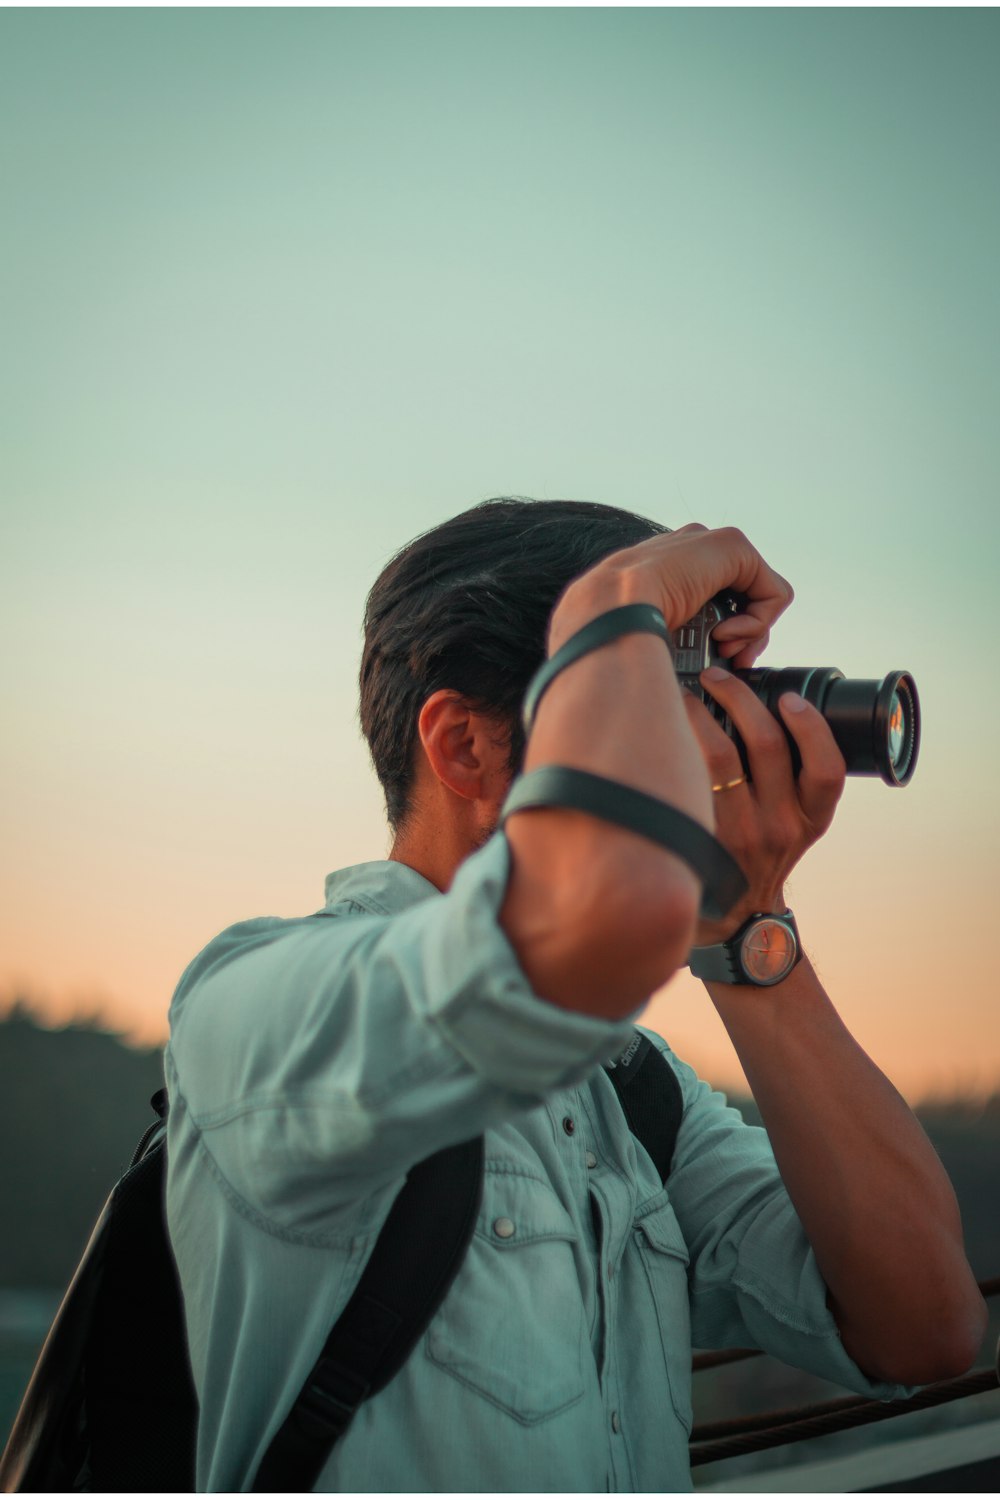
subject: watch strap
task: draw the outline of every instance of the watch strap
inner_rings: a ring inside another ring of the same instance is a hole
[[[738,943],[733,940],[691,949],[689,968],[693,976],[703,981],[734,984],[747,982],[738,958]]]

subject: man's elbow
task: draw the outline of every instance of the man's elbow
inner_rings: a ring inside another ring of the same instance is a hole
[[[852,1347],[848,1335],[843,1336],[845,1347],[860,1368],[871,1378],[906,1385],[923,1386],[959,1377],[967,1372],[976,1362],[988,1322],[988,1308],[976,1289],[975,1295],[954,1309],[936,1308],[913,1320],[911,1325],[903,1334],[866,1347]]]
[[[605,917],[603,945],[606,951],[616,951],[615,966],[620,973],[629,972],[632,989],[644,999],[668,981],[676,971],[687,963],[696,932],[699,910],[699,889],[687,871],[674,868],[667,877],[644,886],[637,883],[620,893],[620,899],[611,905]],[[593,930],[595,938],[599,929],[596,923]]]
[[[942,1317],[942,1323],[928,1352],[927,1365],[929,1373],[922,1380],[914,1383],[931,1383],[958,1377],[964,1374],[976,1363],[988,1325],[989,1315],[987,1305],[976,1288],[968,1303],[948,1317]]]
[[[549,877],[520,851],[513,838],[514,868],[500,916],[501,923],[536,994],[567,1008],[618,1019],[635,1011],[687,961],[698,920],[700,888],[696,878],[678,861],[659,852],[655,861],[637,857],[634,847],[624,852],[632,857],[598,863],[581,860],[573,869],[560,871],[561,878]]]

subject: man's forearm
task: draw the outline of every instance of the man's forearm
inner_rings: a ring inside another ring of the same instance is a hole
[[[653,840],[577,810],[548,807],[515,812],[506,824],[513,869],[499,920],[537,994],[567,1008],[616,1020],[633,1012],[682,965],[694,937],[700,889],[691,865]],[[666,803],[711,832],[715,815],[705,766],[665,642],[647,633],[622,636],[581,657],[555,678],[541,703],[526,747],[525,770],[564,765],[621,783]],[[773,573],[741,534],[727,527],[715,532],[693,525],[610,555],[571,584],[553,609],[547,646],[552,655],[581,629],[612,609],[639,602],[655,606],[673,631],[726,583],[747,591],[749,613],[730,620],[728,645],[750,652],[792,596],[788,583]]]
[[[706,985],[737,1051],[767,1129],[781,1175],[815,1253],[847,1351],[866,1374],[917,1385],[963,1372],[975,1360],[985,1323],[985,1309],[965,1257],[960,1217],[953,1189],[925,1133],[900,1095],[848,1032],[806,957],[783,983],[771,989],[710,983]]]

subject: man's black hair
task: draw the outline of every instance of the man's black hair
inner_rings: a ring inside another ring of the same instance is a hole
[[[602,504],[569,500],[538,501],[520,497],[489,499],[412,540],[392,558],[371,589],[366,606],[360,682],[360,720],[385,797],[389,826],[396,832],[410,811],[418,717],[424,701],[439,689],[454,689],[478,711],[494,715],[510,730],[509,763],[512,774],[520,768],[525,746],[519,713],[527,685],[544,658],[547,625],[554,606],[570,582],[604,556],[669,529],[635,514]]]

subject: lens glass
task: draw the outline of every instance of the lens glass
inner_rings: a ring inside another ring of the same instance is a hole
[[[893,694],[891,705],[888,734],[890,759],[893,766],[898,767],[903,754],[907,739],[906,728],[906,716],[903,702],[898,691]]]

